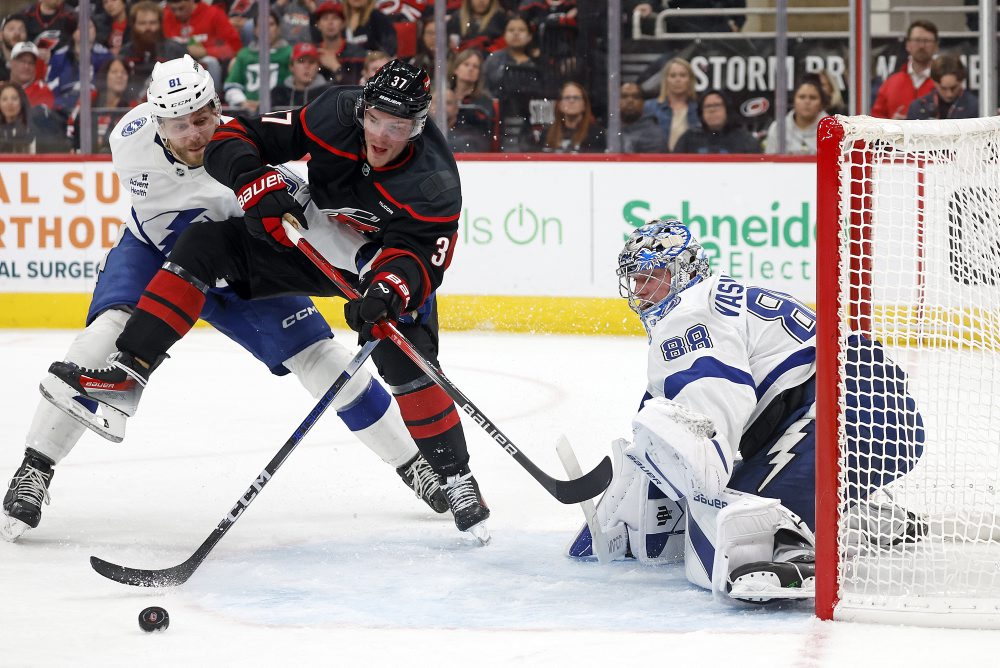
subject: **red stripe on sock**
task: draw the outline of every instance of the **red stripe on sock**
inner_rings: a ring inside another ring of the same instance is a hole
[[[205,301],[205,295],[193,285],[170,271],[160,269],[148,285],[146,291],[173,305],[189,317],[192,322],[197,321]]]
[[[449,407],[453,405],[452,399],[437,385],[431,385],[414,392],[395,396],[404,421],[423,421],[442,413]]]
[[[174,330],[179,337],[183,337],[191,328],[192,324],[182,318],[178,313],[161,303],[144,296],[138,301],[137,309],[146,312],[162,321]]]
[[[428,424],[424,424],[416,426],[404,422],[408,431],[415,440],[435,437],[447,431],[457,425],[460,421],[459,412],[453,408],[450,411],[439,419]]]

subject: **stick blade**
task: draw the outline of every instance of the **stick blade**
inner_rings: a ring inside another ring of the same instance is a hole
[[[575,504],[595,497],[603,492],[611,482],[613,474],[613,467],[610,458],[605,456],[595,468],[581,477],[566,481],[556,480],[553,496],[563,504]]]
[[[187,581],[194,570],[188,562],[170,568],[157,570],[149,570],[132,568],[111,563],[95,556],[90,556],[90,563],[93,569],[102,576],[118,583],[140,587],[167,587],[180,585]]]

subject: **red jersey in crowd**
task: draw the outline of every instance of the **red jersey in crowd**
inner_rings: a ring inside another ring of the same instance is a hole
[[[239,34],[230,22],[225,12],[219,7],[198,2],[189,20],[185,23],[180,23],[169,6],[163,13],[163,33],[165,37],[180,41],[186,44],[193,40],[204,47],[209,55],[222,60],[230,60],[243,47]]]
[[[32,107],[40,106],[45,106],[51,109],[55,107],[54,95],[51,89],[47,86],[43,80],[37,79],[23,89],[26,96]]]
[[[876,100],[871,111],[871,116],[879,118],[905,118],[909,108],[913,101],[935,90],[934,82],[928,77],[917,89],[914,85],[908,67],[893,74],[887,78],[879,89]]]

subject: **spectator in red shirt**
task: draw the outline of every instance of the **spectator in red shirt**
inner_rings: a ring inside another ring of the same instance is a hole
[[[934,91],[934,84],[930,76],[931,65],[938,48],[938,30],[934,24],[925,20],[916,20],[908,27],[905,47],[909,57],[905,68],[894,73],[883,82],[871,111],[872,117],[885,118],[904,119],[912,102],[917,98]]]
[[[242,42],[237,31],[230,22],[225,12],[217,6],[209,5],[193,0],[167,0],[168,5],[163,17],[163,32],[165,36],[186,45],[189,54],[203,66],[212,76],[216,83],[217,90],[222,90],[224,82],[223,67],[242,47]]]
[[[36,62],[39,56],[39,49],[34,43],[27,41],[16,44],[13,49],[10,65],[11,72],[10,77],[11,82],[19,85],[24,91],[32,107],[44,106],[50,109],[54,107],[54,96],[52,92],[44,82],[36,77]]]

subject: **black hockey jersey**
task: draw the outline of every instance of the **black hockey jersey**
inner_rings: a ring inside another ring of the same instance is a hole
[[[277,164],[309,155],[308,174],[312,199],[322,209],[332,210],[331,220],[351,226],[382,248],[368,277],[392,271],[407,282],[412,296],[408,309],[418,308],[440,284],[453,256],[462,204],[458,167],[442,134],[429,119],[422,135],[407,145],[398,159],[378,170],[367,163],[362,128],[355,122],[355,106],[361,87],[333,87],[301,109],[275,112],[255,118],[237,117],[217,130],[205,153],[205,169],[217,180],[235,190],[245,180],[244,175],[266,164]]]

